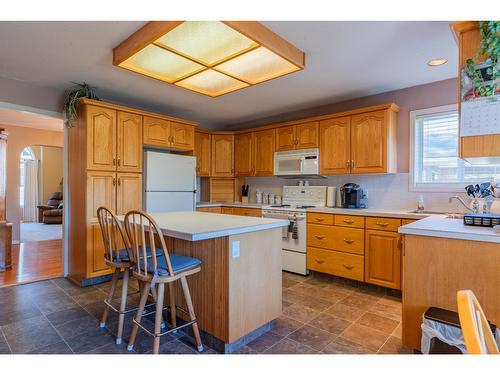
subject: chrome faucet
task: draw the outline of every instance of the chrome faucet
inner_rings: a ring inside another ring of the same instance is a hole
[[[453,196],[449,198],[449,203],[452,203],[452,200],[455,199],[459,201],[466,209],[474,213],[478,213],[479,211],[479,203],[477,199],[474,199],[472,206],[472,208],[469,207],[463,199],[459,196]]]

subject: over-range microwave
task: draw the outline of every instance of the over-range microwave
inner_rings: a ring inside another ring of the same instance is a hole
[[[313,149],[308,149],[276,152],[274,154],[274,175],[279,176],[290,176],[313,175],[319,175],[319,148],[311,148]]]

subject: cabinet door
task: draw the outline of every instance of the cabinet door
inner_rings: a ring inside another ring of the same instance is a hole
[[[211,160],[211,141],[210,134],[206,133],[199,132],[195,132],[195,140],[194,155],[197,159],[197,165],[196,170],[198,176],[210,176]]]
[[[106,172],[92,171],[87,173],[87,220],[96,219],[97,209],[101,206],[105,206],[115,211],[116,209],[116,172]]]
[[[106,265],[104,256],[105,250],[100,226],[98,222],[94,222],[89,224],[87,228],[87,247],[88,245],[87,254],[87,277],[93,277],[100,276],[111,272],[111,268]]]
[[[253,149],[254,137],[253,133],[244,133],[235,135],[235,144],[234,148],[235,158],[235,176],[249,176],[253,175],[254,171],[254,160]]]
[[[226,134],[212,134],[212,160],[211,177],[232,177],[234,173],[233,152],[234,154],[234,136]]]
[[[155,118],[144,116],[143,123],[143,140],[144,144],[154,146],[165,147],[169,147],[170,127],[169,121],[163,119]]]
[[[123,172],[142,172],[142,116],[140,115],[124,112],[117,112],[117,170]]]
[[[255,136],[254,140],[255,142],[254,151],[255,167],[254,171],[256,176],[266,176],[273,175],[274,167],[274,157],[275,133],[274,129],[266,130],[254,132]]]
[[[233,215],[234,213],[234,208],[232,207],[221,207],[221,212],[222,214]]]
[[[294,150],[296,141],[295,130],[295,126],[288,126],[284,127],[276,128],[276,151],[281,151]]]
[[[324,120],[320,122],[319,128],[320,170],[320,174],[345,174],[350,173],[350,116]]]
[[[185,150],[189,151],[194,149],[194,126],[172,121],[170,123],[170,147],[177,149]]]
[[[386,111],[380,111],[370,112],[352,116],[351,121],[351,158],[352,162],[351,169],[351,173],[363,174],[364,173],[383,173],[387,172],[387,147],[388,139]]]
[[[123,215],[132,210],[142,210],[142,175],[137,173],[118,173],[116,182],[117,186],[116,210],[118,215]]]
[[[390,288],[397,289],[401,289],[401,235],[395,232],[371,230],[366,230],[365,239],[366,244],[365,253],[365,280],[366,282]]]
[[[114,171],[116,168],[116,111],[104,108],[89,105],[87,108],[87,169],[92,170]]]
[[[317,148],[319,139],[318,134],[318,130],[319,126],[317,121],[311,122],[300,124],[295,126],[296,139],[295,146],[296,149],[300,149]]]

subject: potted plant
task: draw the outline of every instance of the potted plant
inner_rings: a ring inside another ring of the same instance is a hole
[[[67,128],[73,127],[76,120],[78,116],[78,103],[81,98],[85,98],[97,100],[100,100],[95,93],[95,88],[85,83],[77,84],[65,93],[64,100],[64,123]]]

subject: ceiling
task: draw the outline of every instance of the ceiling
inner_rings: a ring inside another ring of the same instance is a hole
[[[47,116],[21,111],[3,108],[0,108],[0,128],[2,124],[3,125],[19,126],[56,131],[63,131],[63,120]]]
[[[208,97],[112,66],[112,49],[142,26],[145,22],[0,22],[0,44],[2,48],[0,60],[0,76],[19,80],[42,86],[65,90],[75,82],[86,82],[96,87],[101,98],[129,105],[198,121],[202,127],[221,128],[303,109],[436,81],[456,77],[458,53],[448,22],[365,22],[275,21],[262,23],[306,53],[306,68],[302,71],[215,98]],[[430,68],[426,64],[427,60],[444,56],[450,61],[443,66]]]

